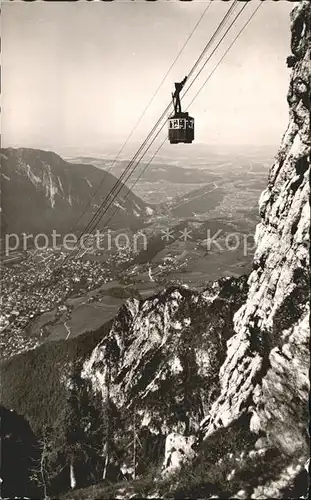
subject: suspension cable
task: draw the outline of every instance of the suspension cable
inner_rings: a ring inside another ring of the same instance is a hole
[[[166,120],[160,128],[157,133],[154,137],[151,142],[142,154],[138,161],[137,160],[136,165],[128,174],[129,168],[125,169],[124,175],[121,176],[122,180],[117,187],[117,191],[113,194],[113,198],[108,204],[105,208],[103,212],[96,215],[97,221],[94,216],[95,225],[93,225],[93,230],[107,212],[113,203],[115,198],[120,192],[123,188],[124,184],[123,183],[123,179],[125,178],[125,182],[127,181],[134,171],[138,165],[160,133],[166,124]],[[245,3],[235,17],[214,49],[208,58],[204,65],[209,61],[232,27],[245,8],[247,7],[247,3]],[[195,81],[197,77],[201,72],[200,70],[188,87],[184,94],[185,95],[189,90]],[[83,233],[86,234],[86,232]]]
[[[171,106],[171,102],[166,108],[149,134],[137,152],[111,190],[105,198],[93,216],[80,236],[77,246],[79,245],[83,237],[90,229],[93,230],[110,207],[114,199],[123,188],[123,180],[124,178],[128,179],[128,173],[130,170],[130,176],[136,167],[148,150],[166,123],[164,123],[159,131],[146,150],[142,154],[138,161],[136,162],[136,166],[131,170],[132,166],[145,147],[151,137],[167,113]],[[225,23],[235,8],[238,2],[235,0],[232,4],[210,39],[207,43],[198,59],[188,74],[191,75],[208,49],[215,37],[222,29]],[[231,27],[246,5],[246,3],[230,25],[228,30],[226,31],[221,40],[222,41]],[[102,215],[101,212],[106,202],[112,195],[114,197]],[[196,78],[194,78],[186,92],[187,92],[194,82]],[[69,257],[70,258],[68,254],[63,263],[64,265]],[[72,253],[73,254],[77,248],[73,248]],[[216,48],[220,45],[218,44]],[[216,49],[214,49],[213,54]]]
[[[260,3],[252,14],[246,22],[239,31],[214,68],[210,73],[198,91],[188,105],[187,110],[191,104],[192,104],[199,94],[203,89],[216,70],[224,59],[234,44],[239,37],[255,15],[259,8],[261,7],[262,3]],[[128,187],[128,192],[126,196],[128,196],[131,190],[136,184],[148,167],[167,139],[166,136],[162,142],[153,154],[151,158],[134,182],[131,189]],[[235,22],[236,18],[241,14],[247,4],[244,5],[244,6],[236,17],[231,25]],[[148,150],[152,144],[163,128],[164,124],[150,145]],[[109,222],[114,215],[116,213],[114,212],[108,221]],[[60,272],[62,265],[62,263],[59,267],[58,272]],[[202,73],[200,70],[198,74]],[[205,62],[204,66],[207,64]]]
[[[90,198],[86,206],[83,211],[77,219],[73,225],[76,228],[78,224],[85,214],[90,206],[92,201],[100,190],[104,183],[107,177],[107,174],[111,172],[117,161],[120,156],[146,113],[148,109],[154,100],[167,77],[173,67],[176,63],[200,24],[211,5],[213,0],[210,0],[188,37],[183,45],[172,63],[152,96],[139,118],[119,150],[118,150],[117,154],[109,168],[107,169],[103,178]]]
[[[251,21],[262,4],[260,3],[256,8],[249,18],[244,24],[229,46],[226,50],[223,55],[214,68],[209,74],[204,82],[188,105],[187,110],[194,101],[205,86],[224,59],[241,34]],[[153,154],[149,161],[144,167],[129,189],[132,191],[139,180],[152,162],[155,157],[163,146],[167,139],[166,136],[162,142]],[[117,208],[112,215],[108,220],[106,224],[108,224],[118,210]],[[128,193],[126,196],[130,195]]]

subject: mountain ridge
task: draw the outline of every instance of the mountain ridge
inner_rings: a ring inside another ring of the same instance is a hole
[[[2,223],[7,232],[14,232],[18,233],[24,231],[46,232],[54,229],[66,232],[73,230],[77,220],[79,231],[84,226],[103,200],[118,181],[111,173],[102,171],[93,165],[73,164],[64,160],[57,154],[51,151],[27,148],[9,148],[0,150],[1,166],[2,210],[4,215]],[[147,215],[146,211],[147,205],[129,190],[125,185],[121,183],[119,192],[114,203],[107,213],[105,218],[113,214],[118,205],[122,208],[114,217],[112,223],[118,227],[139,226],[138,219]],[[79,220],[79,216],[85,211],[85,215]]]

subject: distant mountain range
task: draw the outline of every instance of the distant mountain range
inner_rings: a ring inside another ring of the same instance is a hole
[[[101,170],[90,164],[80,163],[73,164],[66,161],[54,152],[27,148],[8,148],[0,150],[1,165],[2,217],[1,226],[3,232],[49,232],[54,229],[58,231],[65,232],[83,228],[89,219],[116,183],[118,179],[108,172]],[[102,227],[112,214],[113,218],[108,227],[140,227],[143,217],[152,213],[152,209],[122,184],[121,189],[106,215],[101,222]],[[79,221],[79,217],[85,209],[85,215]],[[101,182],[102,186],[98,189]]]
[[[152,182],[165,181],[176,184],[176,182],[184,184],[206,184],[221,179],[221,175],[212,173],[209,171],[205,171],[200,168],[193,167],[192,161],[189,161],[189,166],[187,167],[179,165],[179,159],[175,160],[178,165],[173,163],[171,158],[161,162],[144,163],[140,162],[137,171],[137,175],[143,172],[142,180],[145,182]],[[70,158],[70,162],[75,163],[88,163],[105,170],[112,168],[113,174],[117,177],[119,177],[129,163],[129,160],[121,160],[113,161],[109,159],[92,157],[93,156],[80,156],[78,157]],[[133,178],[137,177],[135,174]]]

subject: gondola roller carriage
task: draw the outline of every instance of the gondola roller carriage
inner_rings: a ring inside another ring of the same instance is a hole
[[[194,117],[189,116],[188,112],[182,112],[181,106],[180,93],[184,86],[187,79],[186,76],[182,81],[175,83],[175,91],[172,95],[173,102],[174,108],[174,115],[168,118],[168,137],[171,144],[184,143],[191,143],[194,139]]]

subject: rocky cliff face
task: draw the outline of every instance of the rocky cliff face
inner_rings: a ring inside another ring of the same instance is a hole
[[[256,233],[257,249],[254,258],[253,270],[248,280],[249,290],[246,302],[235,315],[235,335],[229,340],[226,360],[220,371],[221,394],[203,424],[205,435],[211,434],[219,425],[228,424],[238,416],[244,406],[252,414],[251,427],[254,431],[265,430],[271,439],[276,441],[290,453],[298,449],[304,449],[302,436],[306,433],[309,359],[308,360],[309,316],[309,240],[310,218],[309,193],[310,131],[310,2],[303,2],[292,11],[292,49],[295,59],[291,77],[288,99],[290,115],[289,124],[275,162],[270,171],[267,189],[262,194],[259,204],[261,220]]]
[[[233,315],[245,299],[247,288],[245,276],[238,279],[225,279],[215,283],[203,293],[196,293],[184,287],[172,287],[151,298],[140,302],[134,299],[125,304],[115,319],[109,334],[94,350],[89,358],[84,362],[81,374],[82,379],[89,382],[94,392],[101,395],[104,403],[111,405],[124,422],[115,430],[128,438],[129,443],[133,440],[133,420],[135,419],[136,432],[143,447],[154,442],[164,445],[166,437],[171,433],[184,436],[194,436],[199,430],[201,421],[211,407],[211,403],[219,393],[218,374],[226,353],[226,342],[233,334]],[[163,461],[163,455],[148,455],[146,450],[137,461],[137,470],[146,470],[145,463]],[[113,445],[119,447],[118,439]]]
[[[88,454],[88,466],[95,461],[102,477],[115,481],[140,477],[139,481],[125,481],[113,491],[97,486],[97,498],[163,497],[186,498],[294,498],[306,492],[305,467],[308,456],[309,326],[309,202],[310,128],[309,116],[310,94],[310,31],[311,3],[304,1],[294,8],[291,18],[292,40],[292,69],[289,94],[289,124],[260,201],[261,220],[256,233],[257,248],[252,272],[248,278],[226,279],[210,284],[201,294],[184,287],[170,288],[147,300],[130,300],[123,306],[110,326],[86,349],[89,338],[75,339],[74,356],[65,355],[62,346],[55,347],[49,374],[50,390],[45,388],[46,400],[41,404],[48,419],[55,411],[55,393],[59,409],[64,407],[59,395],[63,394],[67,413],[58,428],[68,425],[69,433],[58,447],[65,467],[66,461],[72,476],[85,458],[92,435],[100,449],[95,457]],[[31,380],[41,380],[43,363],[52,347],[43,347],[31,353]],[[31,422],[38,418],[38,405],[28,405],[23,401],[24,411]],[[11,382],[14,372],[14,360],[4,367],[4,385]],[[71,492],[70,498],[94,498],[94,487],[90,490]],[[20,402],[4,391],[4,404],[17,410]],[[14,382],[19,395],[23,393],[26,377],[16,383],[16,374]],[[22,374],[26,363],[19,358],[18,363]]]
[[[227,358],[220,370],[219,378],[221,393],[213,405],[211,410],[202,423],[202,430],[206,438],[222,425],[228,425],[246,411],[251,414],[250,430],[256,433],[265,432],[270,443],[280,447],[288,455],[292,456],[295,464],[280,483],[276,482],[268,488],[263,486],[254,491],[253,499],[278,495],[280,487],[307,461],[309,448],[307,442],[309,374],[309,241],[310,219],[309,192],[310,141],[310,2],[303,2],[292,11],[292,51],[295,59],[291,76],[288,100],[290,113],[288,126],[275,162],[271,169],[267,188],[262,194],[259,204],[261,220],[256,233],[257,248],[252,272],[248,280],[249,290],[246,302],[235,315],[234,322],[235,333],[227,343]]]

